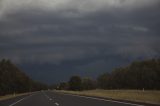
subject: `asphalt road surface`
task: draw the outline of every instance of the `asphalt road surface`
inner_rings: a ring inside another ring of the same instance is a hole
[[[29,95],[23,96],[18,97],[2,101],[0,101],[0,106],[144,106],[144,105],[136,103],[123,102],[111,100],[109,100],[98,98],[91,97],[79,96],[66,94],[58,93],[51,91],[38,91],[40,92],[36,92]]]

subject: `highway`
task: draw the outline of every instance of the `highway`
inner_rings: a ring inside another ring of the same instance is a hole
[[[11,99],[0,101],[0,106],[147,106],[145,105],[140,104],[136,103],[133,103],[118,101],[103,99],[99,98],[89,97],[73,95],[66,94],[53,92],[54,91],[38,91],[40,92],[36,92],[29,95],[17,97]],[[149,104],[148,106],[150,106]]]

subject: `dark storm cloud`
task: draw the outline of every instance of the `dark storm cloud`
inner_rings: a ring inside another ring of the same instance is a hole
[[[51,64],[50,68],[53,64],[53,68],[47,70],[57,70],[57,74],[61,70],[69,72],[65,68],[72,70],[77,70],[78,73],[84,74],[84,72],[79,70],[85,70],[86,74],[90,69],[97,70],[92,73],[97,76],[98,68],[104,71],[113,67],[125,64],[133,60],[141,58],[143,59],[150,58],[159,57],[160,51],[159,44],[160,46],[160,30],[159,32],[160,24],[160,2],[157,0],[140,0],[142,1],[137,0],[133,1],[125,0],[112,0],[114,1],[106,0],[100,0],[99,2],[94,0],[86,0],[85,2],[81,2],[77,0],[66,0],[56,1],[53,3],[49,0],[44,1],[40,0],[38,4],[31,0],[27,1],[19,0],[13,0],[12,2],[8,0],[1,0],[0,5],[0,58],[8,58],[17,63],[18,64],[26,64],[30,63],[45,64]],[[68,76],[72,74],[77,73],[75,72],[71,72]],[[63,66],[63,69],[59,68]]]

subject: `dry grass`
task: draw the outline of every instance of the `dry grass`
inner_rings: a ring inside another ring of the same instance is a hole
[[[91,96],[101,97],[106,98],[117,99],[122,100],[126,100],[140,102],[149,103],[156,104],[160,104],[160,91],[150,91],[134,90],[91,90],[87,91],[56,91],[58,92],[67,93],[80,95]]]

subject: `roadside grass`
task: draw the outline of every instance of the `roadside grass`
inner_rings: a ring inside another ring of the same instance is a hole
[[[27,95],[30,93],[21,93],[19,94],[9,94],[4,96],[0,96],[0,101],[3,100],[9,99],[20,96]]]
[[[115,99],[120,100],[124,100],[138,102],[148,103],[155,104],[160,104],[160,91],[151,91],[153,90],[149,91],[135,90],[102,90],[98,89],[96,90],[80,91],[70,91],[60,90],[56,90],[56,92],[66,93],[79,95],[88,96],[100,97],[105,98]]]

